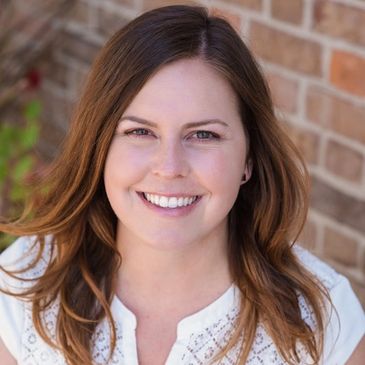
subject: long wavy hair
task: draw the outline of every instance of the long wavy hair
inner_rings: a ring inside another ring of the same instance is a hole
[[[185,58],[199,58],[211,66],[229,81],[238,98],[240,115],[249,141],[249,157],[252,161],[253,171],[250,180],[241,187],[236,201],[229,214],[229,264],[233,281],[239,287],[241,294],[241,308],[235,328],[229,341],[215,360],[222,359],[232,347],[241,342],[237,364],[245,364],[259,323],[264,325],[284,360],[291,364],[299,362],[298,343],[303,345],[315,363],[319,362],[323,346],[324,313],[323,308],[326,291],[301,264],[291,248],[302,230],[308,210],[308,174],[302,159],[275,116],[268,86],[254,58],[240,37],[228,22],[221,18],[210,14],[208,9],[198,6],[176,5],[154,9],[139,16],[116,33],[101,50],[94,62],[70,125],[70,129],[59,156],[52,165],[47,175],[37,182],[21,218],[0,225],[2,231],[17,235],[36,235],[39,248],[38,260],[44,251],[46,235],[52,237],[51,248],[57,253],[41,277],[27,290],[17,295],[31,301],[35,327],[46,342],[60,349],[69,364],[92,364],[91,350],[92,336],[98,323],[106,317],[111,327],[110,355],[115,350],[116,332],[110,308],[115,291],[115,274],[122,263],[122,259],[116,248],[116,230],[117,220],[107,198],[102,176],[106,157],[117,124],[126,108],[147,81],[166,64]],[[60,301],[56,331],[57,342],[52,341],[42,322],[42,314],[58,297]],[[316,329],[309,327],[302,318],[298,300],[299,292],[313,311]],[[238,341],[244,332],[244,341]],[[15,277],[19,273],[8,273]]]

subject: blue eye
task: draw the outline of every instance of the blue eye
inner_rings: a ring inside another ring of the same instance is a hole
[[[202,130],[194,133],[193,136],[197,136],[195,137],[199,140],[215,140],[220,139],[220,136],[217,134],[213,132]]]
[[[215,140],[219,140],[220,139],[219,135],[215,133],[210,131],[201,130],[195,132],[190,135],[190,138],[194,140],[194,139],[202,142],[207,141]],[[124,135],[134,137],[142,138],[149,137],[153,136],[153,134],[150,130],[143,128],[134,128],[136,129],[131,129],[124,132]]]
[[[148,136],[152,135],[150,131],[146,129],[142,128],[139,128],[130,130],[124,132],[124,134],[129,136],[130,135],[139,137],[144,136]]]

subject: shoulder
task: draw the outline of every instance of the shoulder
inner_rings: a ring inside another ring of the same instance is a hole
[[[293,250],[302,265],[326,288],[329,292],[342,282],[347,280],[346,278],[335,270],[329,265],[307,250],[302,247],[298,245],[294,245]]]
[[[0,254],[0,265],[8,267],[11,266],[15,266],[17,262],[25,256],[35,245],[37,240],[36,236],[24,236],[17,239]]]
[[[0,337],[6,347],[15,359],[19,359],[21,348],[21,341],[24,324],[25,308],[26,302],[18,297],[10,295],[6,291],[13,293],[19,293],[26,289],[26,285],[32,285],[33,281],[20,280],[9,275],[2,269],[4,269],[10,272],[25,269],[32,263],[37,256],[38,250],[37,239],[34,235],[30,237],[20,237],[4,251],[0,255],[0,289],[3,289],[5,292],[0,291],[0,316],[1,320],[0,333]],[[15,274],[21,279],[33,279],[39,276],[46,266],[43,256],[37,264],[25,271]]]
[[[17,239],[5,250],[0,255],[0,266],[9,271],[20,270],[24,270],[24,272],[17,275],[21,278],[34,279],[43,273],[49,263],[51,251],[50,247],[51,237],[47,236],[45,240],[45,247],[39,260],[33,266],[32,264],[38,256],[40,247],[37,236],[25,236]],[[0,271],[0,283],[7,285],[10,283],[12,284],[19,280],[12,279],[1,270]]]
[[[330,266],[308,251],[296,244],[293,248],[295,253],[302,264],[327,290],[331,303],[327,303],[325,324],[324,343],[323,364],[330,365],[339,365],[344,364],[350,356],[365,333],[365,317],[363,309],[351,286],[349,280]],[[307,306],[302,302],[302,312],[308,310]]]

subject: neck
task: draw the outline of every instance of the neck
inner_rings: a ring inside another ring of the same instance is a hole
[[[117,286],[117,294],[124,304],[132,310],[137,316],[142,315],[174,312],[177,316],[198,310],[208,305],[221,295],[232,283],[229,271],[225,229],[221,235],[216,235],[208,238],[202,242],[185,245],[183,249],[159,249],[137,239],[124,230],[119,228],[117,238],[118,248],[122,256],[122,264],[118,273]]]

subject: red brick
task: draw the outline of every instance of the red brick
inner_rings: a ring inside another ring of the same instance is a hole
[[[51,56],[46,59],[42,59],[42,61],[37,65],[43,78],[47,79],[51,81],[62,88],[67,88],[68,77],[67,77],[69,69],[65,65],[61,63],[56,60]]]
[[[43,88],[41,91],[41,98],[43,107],[42,114],[42,119],[45,123],[49,123],[53,125],[57,125],[65,131],[66,131],[69,123],[70,118],[72,114],[74,103],[64,97],[57,96],[55,92],[51,88],[47,88],[47,90]],[[48,139],[53,137],[51,135],[46,134],[45,137]]]
[[[360,57],[352,53],[336,50],[332,55],[330,70],[330,81],[339,88],[340,88],[353,94],[361,96],[365,96],[365,58]]]
[[[1,23],[1,29],[9,29],[13,28],[14,31],[11,34],[11,39],[19,33],[23,38],[23,40],[28,41],[39,32],[43,30],[42,35],[46,29],[46,31],[51,28],[51,24],[47,24],[50,13],[47,8],[52,9],[51,4],[43,4],[38,1],[31,1],[27,2],[23,1],[14,1],[14,6],[10,6],[7,8],[8,12],[4,14],[3,13],[2,5],[0,5],[0,13],[2,16]],[[53,6],[55,10],[58,6]],[[44,28],[46,24],[48,29]],[[35,39],[36,42],[39,39]]]
[[[317,240],[318,234],[318,227],[316,223],[308,219],[301,234],[298,240],[299,244],[312,252],[316,251]]]
[[[328,122],[331,105],[333,101],[333,97],[328,93],[324,90],[316,87],[311,87],[307,90],[306,101],[306,115],[309,120],[323,126],[326,126]]]
[[[248,8],[254,10],[258,10],[258,11],[262,10],[263,7],[262,0],[226,0],[225,2],[229,3],[233,3],[241,6],[245,8]]]
[[[144,0],[142,6],[142,12],[163,6],[174,5],[174,2],[170,0]],[[182,0],[184,1],[179,1],[178,4],[191,5],[198,5],[196,4],[198,3],[191,0]]]
[[[365,27],[362,25],[365,24],[365,10],[355,7],[326,0],[316,0],[314,8],[313,21],[313,28],[319,32],[337,38],[341,38],[350,42],[364,46],[365,46]]]
[[[74,21],[83,25],[88,25],[89,23],[89,17],[90,5],[83,2],[77,1],[69,15],[69,18]]]
[[[365,199],[360,199],[333,187],[327,182],[312,174],[311,179],[311,188],[310,201],[313,208],[324,215],[331,217],[334,221],[341,222],[342,224],[352,228],[365,235]]]
[[[64,31],[59,38],[58,43],[58,50],[69,57],[76,59],[85,63],[89,65],[93,60],[101,47],[101,45],[92,42],[85,37]]]
[[[125,25],[130,20],[120,15],[105,9],[99,8],[97,14],[97,25],[98,31],[103,37],[108,38]]]
[[[337,132],[343,135],[358,141],[365,144],[365,107],[358,107],[350,102],[339,99],[334,99],[333,106],[331,110],[330,121],[332,129]]]
[[[114,3],[118,4],[125,5],[132,7],[135,5],[135,1],[133,0],[114,0]]]
[[[272,0],[271,5],[271,15],[275,18],[287,22],[295,24],[301,24],[303,16],[303,0]]]
[[[250,43],[255,54],[260,57],[266,60],[290,69],[296,71],[318,76],[321,74],[322,50],[318,43],[280,31],[257,22],[253,22],[250,31]]]
[[[361,183],[363,170],[364,160],[364,156],[360,153],[354,150],[335,141],[329,140],[326,147],[326,159],[325,163],[326,169],[337,175],[350,181],[357,183]]]
[[[223,9],[214,7],[212,8],[211,9],[211,15],[221,17],[228,21],[232,26],[238,33],[240,30],[240,22],[241,20],[239,16],[233,13]]]
[[[320,137],[315,133],[290,124],[286,124],[285,128],[289,136],[294,143],[303,155],[306,161],[311,164],[318,164],[319,146],[319,141]]]
[[[15,11],[14,18],[22,18],[24,15],[28,20],[25,28],[30,30],[48,22],[49,15],[57,14],[58,11],[62,9],[62,14],[68,16],[74,11],[74,7],[76,2],[70,2],[66,5],[61,1],[28,0],[17,0],[12,2],[13,8]]]
[[[330,258],[346,266],[357,267],[358,247],[358,242],[354,239],[339,231],[326,226],[324,234],[324,240],[323,251],[325,256]]]
[[[15,9],[17,12],[19,11],[26,14],[27,13],[35,13],[40,10],[43,11],[50,7],[50,4],[41,0],[16,0],[18,1],[13,1],[13,5]]]
[[[281,75],[270,72],[267,72],[266,75],[272,95],[274,104],[280,109],[286,111],[290,113],[294,113],[297,111],[298,97],[298,82],[287,78]]]
[[[71,85],[69,85],[69,89],[71,90],[73,94],[71,95],[75,95],[78,96],[82,92],[86,79],[89,69],[85,67],[79,67],[75,68],[71,68],[69,71],[70,75]]]
[[[306,109],[306,113],[308,120],[323,126],[323,127],[334,131],[342,135],[361,143],[365,143],[365,106],[359,106],[348,101],[330,94],[328,91],[317,87],[310,87],[307,92]]]

